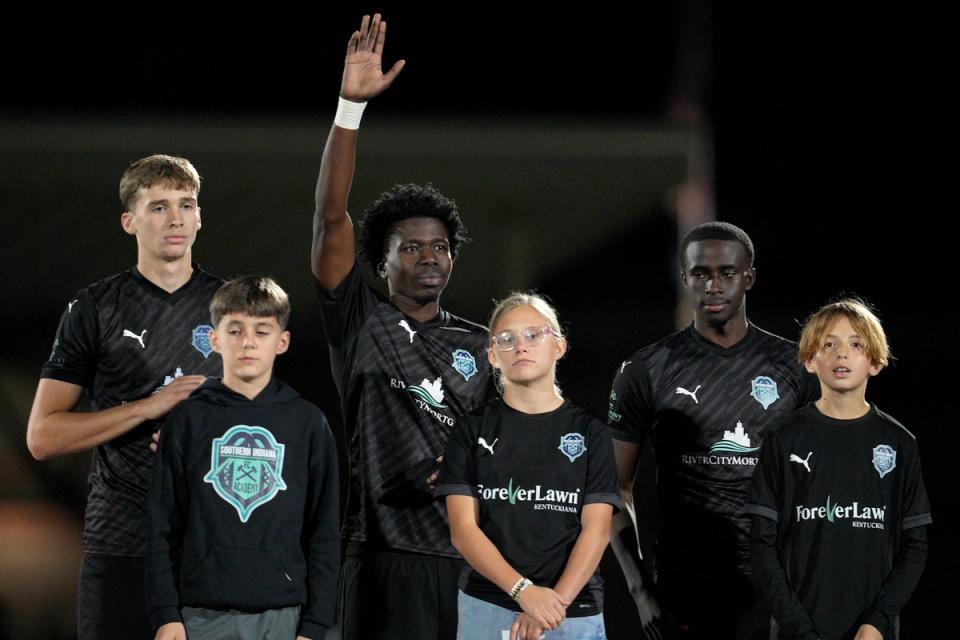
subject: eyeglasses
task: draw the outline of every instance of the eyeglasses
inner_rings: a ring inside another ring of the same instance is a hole
[[[543,327],[529,327],[525,328],[518,334],[511,330],[505,330],[491,337],[491,342],[496,346],[499,351],[504,352],[513,350],[518,343],[532,347],[542,344],[547,334],[557,336],[557,333],[549,327],[545,326]]]

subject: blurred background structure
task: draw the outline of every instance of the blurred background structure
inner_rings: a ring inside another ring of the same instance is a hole
[[[4,336],[0,364],[0,638],[72,638],[88,453],[38,464],[25,449],[24,434],[33,392],[64,306],[78,289],[135,263],[135,244],[120,228],[117,183],[128,162],[157,151],[191,158],[203,176],[203,226],[196,247],[199,264],[217,276],[269,273],[292,294],[292,351],[279,360],[279,374],[324,410],[343,439],[308,263],[316,172],[334,112],[345,44],[364,11],[382,11],[389,25],[385,63],[404,57],[408,64],[392,88],[369,106],[364,121],[350,211],[357,215],[383,190],[397,182],[431,182],[458,202],[474,242],[463,249],[442,304],[463,317],[484,321],[494,299],[513,289],[535,289],[553,298],[569,330],[572,351],[560,368],[560,382],[571,399],[603,416],[614,371],[624,357],[689,321],[678,298],[676,242],[693,225],[715,217],[745,227],[757,246],[758,281],[748,300],[749,317],[766,329],[795,340],[801,318],[839,292],[860,293],[879,308],[898,361],[871,384],[867,395],[918,435],[935,520],[926,575],[903,617],[904,638],[924,638],[939,629],[934,594],[954,592],[958,560],[946,550],[956,507],[958,437],[947,401],[957,354],[951,323],[955,269],[946,190],[951,114],[940,94],[946,78],[936,16],[803,14],[797,9],[753,9],[690,1],[650,3],[626,14],[596,4],[566,13],[492,3],[442,11],[370,5],[355,10],[236,6],[195,14],[181,7],[137,7],[103,16],[76,9],[0,45],[6,63],[0,105],[0,208]],[[615,562],[604,559],[609,637],[632,638],[633,612]],[[656,501],[646,493],[645,541],[656,537]],[[641,475],[653,480],[649,456]]]

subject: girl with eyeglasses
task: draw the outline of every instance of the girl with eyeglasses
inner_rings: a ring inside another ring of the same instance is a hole
[[[556,382],[556,364],[568,349],[554,309],[537,294],[514,293],[497,305],[491,317],[488,357],[501,385],[502,396],[459,420],[449,438],[435,493],[445,497],[453,543],[470,565],[460,580],[458,640],[538,640],[581,639],[600,640],[605,637],[602,615],[603,589],[596,567],[609,540],[612,512],[620,507],[612,445],[604,423],[564,398]]]

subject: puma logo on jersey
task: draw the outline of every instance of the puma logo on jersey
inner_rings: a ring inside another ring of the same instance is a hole
[[[809,473],[811,471],[808,462],[809,459],[812,454],[812,451],[808,453],[806,458],[804,459],[795,454],[790,454],[790,462],[795,462],[803,465]]]
[[[409,336],[409,340],[412,345],[414,337],[417,332],[411,329],[409,325],[405,319],[403,319],[397,324],[408,332]]]
[[[627,365],[632,363],[632,361],[623,361],[620,370],[621,375]]]
[[[136,340],[140,343],[141,348],[145,349],[144,341],[143,341],[145,334],[148,330],[143,330],[140,335],[138,335],[127,329],[124,329],[123,333],[123,337],[127,337],[132,338]]]
[[[688,395],[693,399],[696,404],[699,404],[696,394],[702,385],[697,385],[697,387],[691,392],[682,387],[676,387],[676,394],[684,395]]]
[[[68,313],[72,313],[72,308],[77,301],[76,299],[68,303]]]
[[[497,437],[492,443],[488,444],[487,443],[484,437],[478,437],[478,444],[489,451],[493,456],[494,452],[493,446],[494,447],[498,440]]]

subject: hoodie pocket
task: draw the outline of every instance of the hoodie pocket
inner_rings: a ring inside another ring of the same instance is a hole
[[[299,604],[305,596],[305,585],[302,577],[298,580],[296,575],[284,567],[279,552],[271,550],[235,548],[212,546],[195,567],[182,566],[181,601],[183,605],[246,610],[262,610]]]

